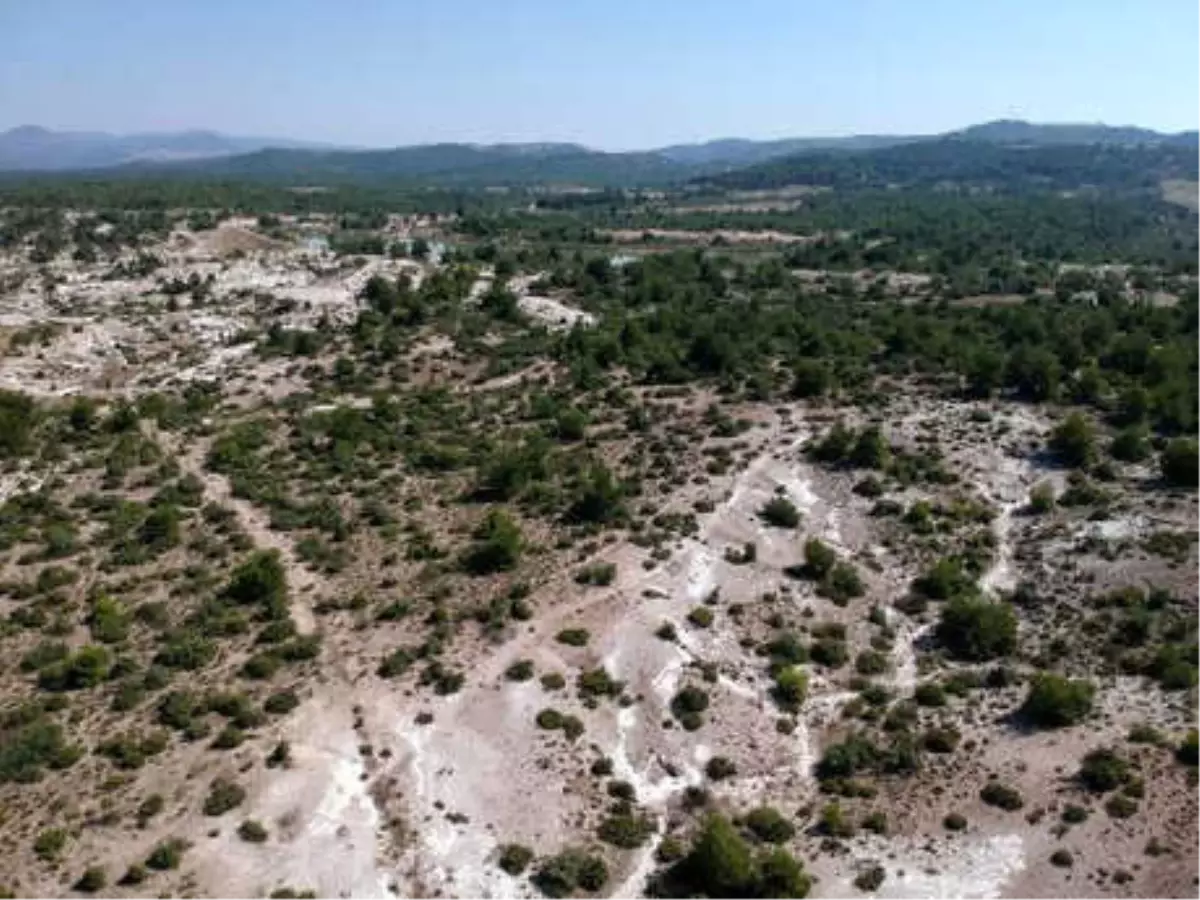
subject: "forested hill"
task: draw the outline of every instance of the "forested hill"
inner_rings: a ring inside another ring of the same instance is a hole
[[[209,177],[284,182],[361,183],[397,181],[425,184],[471,186],[527,184],[574,184],[590,186],[645,186],[681,181],[714,169],[674,161],[656,152],[604,153],[569,144],[480,146],[461,144],[436,144],[383,150],[317,152],[269,149],[254,153],[194,162],[163,165],[133,165],[105,171],[104,177]]]
[[[798,185],[826,187],[844,190],[901,187],[971,186],[1008,191],[1099,189],[1121,191],[1157,190],[1164,179],[1197,179],[1197,150],[1193,135],[1156,143],[1138,144],[1009,144],[958,136],[853,153],[809,153],[795,154],[734,171],[697,178],[700,183],[728,189],[762,189]]]

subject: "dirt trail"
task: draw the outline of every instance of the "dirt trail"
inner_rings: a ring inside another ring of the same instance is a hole
[[[316,630],[311,593],[325,584],[325,580],[311,570],[296,555],[291,538],[271,529],[269,515],[246,500],[234,495],[229,480],[222,475],[207,470],[203,463],[208,447],[206,443],[196,443],[185,454],[174,451],[181,470],[202,481],[207,499],[234,510],[240,526],[250,537],[257,547],[276,550],[287,573],[292,617],[300,634],[309,634]],[[162,433],[153,424],[142,420],[143,433],[164,447],[172,443],[169,436]]]

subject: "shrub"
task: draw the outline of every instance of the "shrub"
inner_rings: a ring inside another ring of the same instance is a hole
[[[942,686],[936,682],[923,682],[917,686],[914,692],[914,699],[918,705],[925,707],[942,707],[946,705],[946,693]]]
[[[254,820],[245,820],[238,828],[237,833],[242,840],[252,843],[264,843],[268,838],[268,832],[262,824]]]
[[[816,580],[820,580],[830,573],[837,561],[837,556],[834,550],[818,538],[814,537],[805,542],[804,551],[806,574]]]
[[[808,683],[807,675],[800,668],[793,666],[786,666],[779,669],[775,674],[772,695],[778,705],[785,710],[793,713],[797,712],[806,699]]]
[[[557,710],[550,708],[540,710],[535,719],[537,726],[545,730],[556,730],[562,728],[564,718],[562,713]]]
[[[706,628],[710,627],[714,619],[714,614],[712,610],[705,606],[700,606],[692,609],[687,616],[688,621],[696,627],[701,628]]]
[[[599,586],[608,586],[614,581],[617,571],[616,565],[611,563],[596,563],[581,569],[575,576],[575,582],[582,585]]]
[[[1087,680],[1075,680],[1049,673],[1042,673],[1035,677],[1020,711],[1025,718],[1037,727],[1046,728],[1066,727],[1079,723],[1091,713],[1096,687]]]
[[[1127,781],[1130,775],[1128,762],[1112,750],[1107,748],[1101,748],[1088,752],[1083,759],[1077,778],[1087,789],[1098,793],[1102,793],[1114,790]]]
[[[0,784],[9,782],[28,783],[41,779],[44,768],[66,769],[79,759],[83,751],[80,746],[66,744],[63,730],[60,725],[45,718],[39,707],[35,714],[31,714],[29,720],[10,729],[0,728]]]
[[[624,849],[633,849],[643,845],[656,832],[656,824],[651,817],[629,813],[616,813],[605,818],[598,827],[597,836],[606,843]]]
[[[866,816],[862,821],[861,825],[865,829],[879,835],[887,835],[889,830],[886,813],[879,811],[875,811]]]
[[[770,526],[781,528],[794,529],[800,524],[800,514],[794,503],[785,497],[777,495],[767,502],[759,511],[760,518]]]
[[[382,678],[388,679],[401,676],[409,670],[415,661],[415,656],[412,651],[406,648],[398,648],[383,658],[377,669],[377,675]]]
[[[534,672],[534,665],[532,661],[527,659],[523,659],[515,662],[508,667],[505,671],[505,676],[509,681],[522,682],[532,679]]]
[[[1200,733],[1195,729],[1191,729],[1181,743],[1176,752],[1176,759],[1184,765],[1195,767],[1200,763]]]
[[[933,600],[947,600],[973,590],[975,586],[974,580],[965,573],[959,560],[951,558],[943,558],[913,582],[913,588],[918,594]]]
[[[923,747],[933,753],[953,753],[961,739],[961,734],[952,727],[934,727],[924,733],[922,740]]]
[[[987,804],[1008,811],[1014,811],[1023,807],[1024,803],[1022,796],[1016,789],[996,781],[992,781],[987,783],[980,793],[981,800]]]
[[[520,529],[507,513],[500,509],[491,509],[475,532],[476,542],[463,559],[464,568],[472,574],[481,575],[510,570],[516,566],[523,548],[523,539]]]
[[[144,829],[153,817],[161,813],[165,806],[165,800],[161,794],[155,793],[149,796],[139,805],[136,815],[138,826]]]
[[[264,704],[264,710],[268,713],[274,715],[284,715],[295,709],[299,704],[299,700],[294,691],[289,690],[274,693],[268,697]]]
[[[703,689],[693,686],[688,686],[679,690],[672,699],[670,706],[672,712],[682,723],[690,716],[697,717],[707,709],[709,704],[709,696]]]
[[[1200,478],[1200,446],[1194,438],[1177,438],[1170,441],[1161,454],[1160,465],[1163,478],[1169,485],[1185,488],[1195,488]]]
[[[1066,868],[1073,866],[1074,860],[1073,855],[1067,849],[1057,849],[1050,857],[1051,864],[1057,867]]]
[[[707,763],[705,767],[705,773],[712,781],[720,781],[734,776],[737,772],[737,768],[735,764],[725,756],[714,756]]]
[[[583,850],[571,848],[563,851],[543,861],[535,873],[532,880],[542,893],[551,898],[565,897],[580,888],[592,892],[600,890],[608,880],[607,868],[602,859]]]
[[[224,591],[224,596],[236,604],[261,607],[265,618],[280,620],[286,619],[288,614],[286,573],[276,550],[255,552],[234,571]]]
[[[587,629],[577,628],[570,628],[559,631],[555,639],[560,643],[570,646],[577,647],[581,647],[586,645],[590,639],[590,633]]]
[[[144,882],[148,876],[147,868],[140,863],[131,864],[118,882],[120,886],[131,886],[138,885]]]
[[[499,867],[508,874],[514,877],[521,875],[527,868],[534,858],[533,850],[523,845],[510,843],[501,846],[498,862]]]
[[[43,690],[54,691],[81,690],[96,686],[107,678],[112,664],[110,653],[106,648],[96,645],[89,645],[81,648],[69,657],[45,667],[39,673],[38,684]]]
[[[1138,426],[1132,426],[1121,430],[1114,438],[1110,445],[1110,453],[1115,459],[1125,462],[1134,463],[1144,461],[1151,452],[1145,429]]]
[[[185,841],[177,838],[171,838],[155,846],[146,860],[146,867],[158,871],[173,870],[178,868],[181,862],[183,853],[191,846]]]
[[[66,846],[68,838],[67,832],[60,828],[49,828],[40,832],[34,840],[33,849],[36,856],[40,859],[48,862],[57,860]]]
[[[206,816],[219,816],[239,806],[245,798],[246,794],[245,789],[236,783],[223,778],[216,778],[210,785],[209,792],[201,809]]]
[[[888,665],[887,657],[882,653],[872,650],[867,650],[858,654],[855,661],[855,668],[858,674],[866,676],[878,675],[887,671]]]
[[[1052,431],[1049,441],[1049,448],[1066,466],[1081,467],[1088,465],[1095,458],[1095,429],[1093,423],[1081,413],[1073,412]]]
[[[614,697],[619,695],[624,688],[624,682],[614,680],[603,666],[581,673],[577,681],[577,685],[580,695],[585,698]]]
[[[1047,513],[1054,509],[1056,499],[1053,485],[1048,482],[1043,482],[1034,486],[1029,495],[1029,506],[1034,513],[1041,514]]]
[[[84,893],[93,893],[103,889],[107,884],[107,872],[102,866],[92,866],[87,868],[73,886],[74,890]]]
[[[745,825],[759,840],[771,843],[783,843],[791,839],[795,833],[795,826],[789,821],[776,809],[772,807],[765,806],[752,809],[744,818]]]
[[[1009,604],[990,601],[982,598],[958,597],[949,602],[942,610],[936,632],[937,638],[953,657],[969,661],[980,662],[1008,655],[1017,648],[1017,621],[1015,613]]]
[[[1067,804],[1063,810],[1061,816],[1063,822],[1069,824],[1078,824],[1086,821],[1089,816],[1089,812],[1086,808],[1073,804]]]
[[[967,819],[958,812],[951,812],[943,820],[943,825],[946,830],[953,831],[963,831],[967,826]]]
[[[820,818],[820,828],[823,833],[831,837],[846,838],[852,837],[855,832],[854,825],[848,818],[839,803],[835,801],[826,805],[822,810]]]
[[[1105,809],[1109,816],[1116,819],[1122,819],[1132,817],[1138,810],[1139,806],[1136,800],[1129,797],[1124,794],[1119,793],[1112,796],[1105,805]]]
[[[851,563],[839,560],[821,581],[818,587],[818,593],[839,605],[844,606],[852,599],[863,596],[865,592],[865,587],[857,570]]]
[[[881,866],[876,864],[870,866],[859,873],[854,880],[855,887],[864,892],[874,892],[883,884],[886,878],[886,870]]]

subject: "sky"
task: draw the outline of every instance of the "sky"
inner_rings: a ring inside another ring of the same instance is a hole
[[[205,128],[233,134],[308,139],[358,147],[444,142],[572,141],[604,149],[634,149],[732,136],[756,138],[883,133],[933,134],[996,118],[1140,125],[1165,130],[1196,129],[1200,104],[1197,0],[556,0],[104,0],[0,0],[0,130],[29,123],[55,129],[130,132]]]

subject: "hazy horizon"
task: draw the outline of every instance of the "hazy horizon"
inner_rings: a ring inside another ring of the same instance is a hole
[[[1195,130],[1200,96],[1196,36],[1200,20],[1195,2],[1155,0],[1135,6],[1113,0],[955,4],[938,0],[905,5],[869,0],[831,5],[759,0],[739,5],[580,3],[565,7],[542,0],[488,4],[467,0],[430,6],[369,0],[339,6],[312,0],[159,4],[130,0],[101,5],[72,0],[0,6],[0,27],[9,39],[0,67],[0,131],[28,124],[60,131],[100,131],[121,134],[193,130],[367,148],[437,143],[576,143],[602,150],[640,149],[729,138],[760,140],[876,134],[936,134],[999,118],[1048,123],[1132,125],[1168,132]]]

